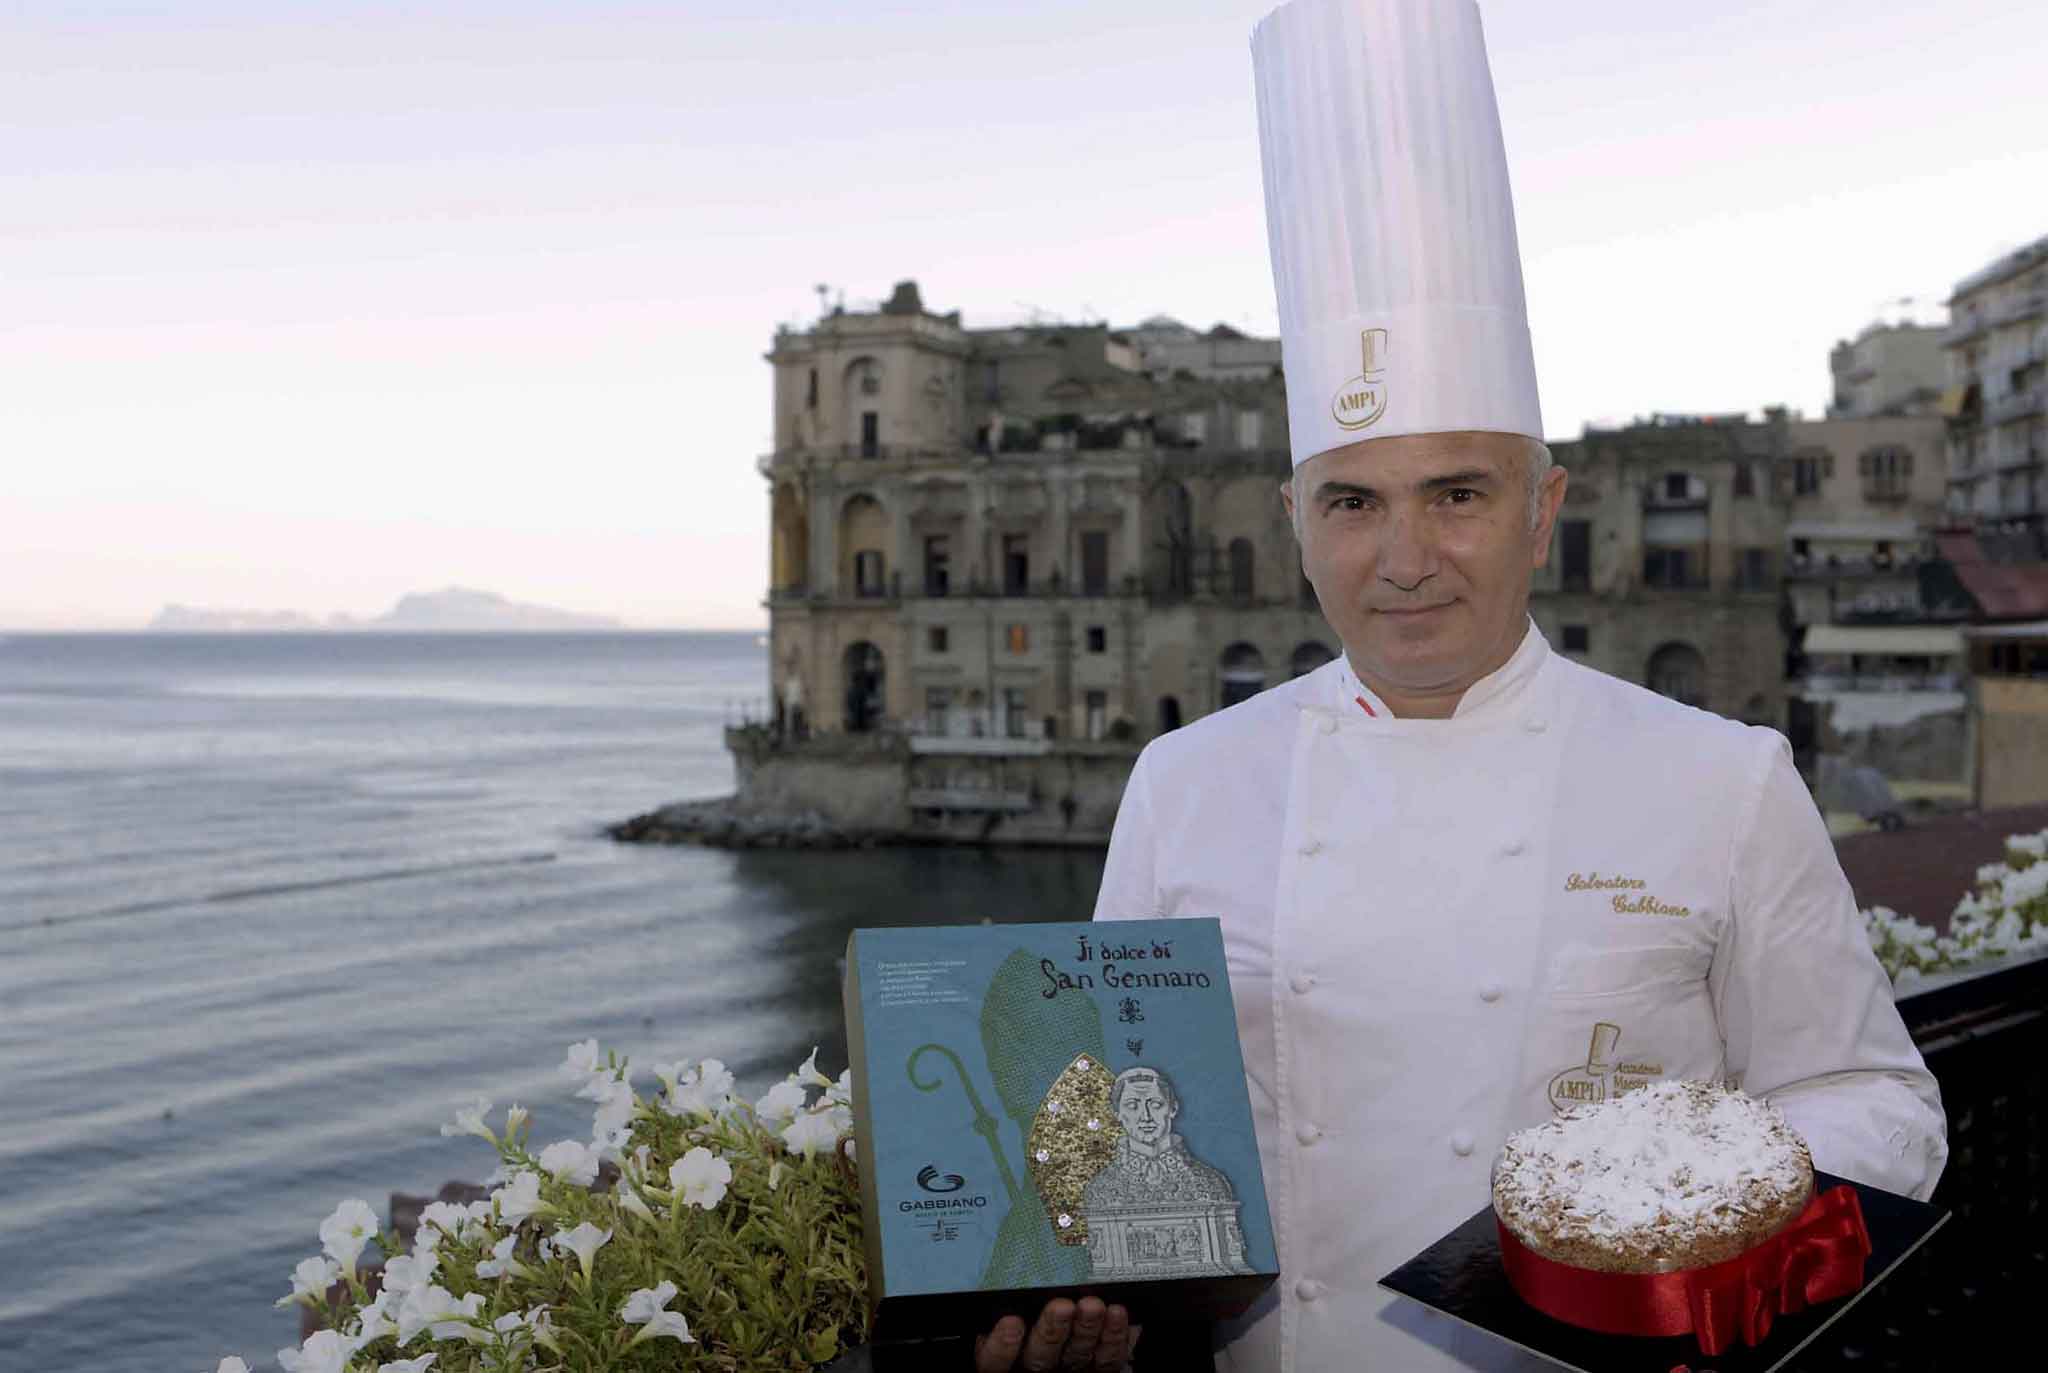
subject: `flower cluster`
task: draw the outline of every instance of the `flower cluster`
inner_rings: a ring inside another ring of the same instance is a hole
[[[1862,911],[1867,937],[1898,992],[1907,992],[1931,974],[1956,970],[2001,957],[2048,955],[2048,831],[2007,837],[2005,861],[1981,866],[1973,890],[1963,896],[1953,912],[1948,934],[1939,936],[1931,926],[1881,906]]]
[[[425,1208],[409,1252],[361,1200],[344,1201],[318,1228],[323,1252],[299,1263],[280,1305],[308,1308],[321,1328],[277,1357],[286,1373],[593,1373],[597,1370],[785,1370],[825,1364],[866,1338],[866,1292],[858,1188],[853,1172],[851,1074],[833,1080],[817,1070],[815,1049],[802,1066],[752,1104],[734,1095],[735,1077],[715,1058],[656,1067],[661,1090],[646,1100],[634,1088],[631,1067],[590,1040],[570,1047],[560,1070],[595,1107],[590,1138],[528,1147],[528,1113],[515,1103],[495,1130],[487,1099],[464,1105],[441,1133],[488,1140],[501,1162],[489,1197],[466,1206],[437,1201]],[[372,1242],[387,1256],[379,1273],[358,1262]],[[248,1373],[242,1359],[229,1357],[216,1373]]]

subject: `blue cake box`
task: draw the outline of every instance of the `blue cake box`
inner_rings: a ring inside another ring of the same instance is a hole
[[[1008,1312],[1031,1318],[1053,1296],[1095,1294],[1130,1308],[1134,1322],[1223,1318],[1243,1312],[1277,1276],[1277,1261],[1219,925],[1214,919],[855,930],[849,942],[844,992],[874,1339],[878,1345],[962,1338]]]

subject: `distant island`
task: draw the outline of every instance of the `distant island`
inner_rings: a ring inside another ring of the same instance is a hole
[[[340,614],[321,619],[298,612],[198,608],[174,604],[166,605],[147,627],[150,631],[219,633],[224,632],[395,631],[438,632],[599,630],[625,628],[618,620],[514,602],[492,592],[450,586],[444,590],[406,594],[386,614],[365,620]]]

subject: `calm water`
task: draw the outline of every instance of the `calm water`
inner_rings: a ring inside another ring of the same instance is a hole
[[[333,1204],[479,1179],[494,1165],[482,1143],[438,1136],[457,1099],[479,1095],[535,1108],[535,1142],[588,1133],[588,1111],[553,1073],[567,1043],[590,1035],[638,1060],[719,1055],[758,1093],[819,1042],[828,1068],[843,1065],[836,962],[854,925],[1083,917],[1092,904],[1100,855],[897,851],[808,855],[615,846],[598,827],[665,801],[730,789],[719,730],[734,703],[762,696],[764,653],[750,633],[478,636],[0,636],[0,1370],[209,1371],[229,1352],[262,1369],[296,1336],[296,1315],[272,1308]]]

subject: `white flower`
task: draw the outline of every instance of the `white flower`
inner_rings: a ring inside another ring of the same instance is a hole
[[[215,1373],[250,1373],[247,1364],[240,1358],[236,1356],[228,1356],[220,1360]]]
[[[277,1300],[275,1306],[282,1307],[298,1303],[310,1305],[323,1301],[327,1292],[339,1278],[341,1271],[338,1265],[325,1257],[314,1256],[301,1261],[293,1272],[293,1292]]]
[[[397,1333],[396,1322],[388,1315],[388,1305],[401,1296],[386,1284],[369,1304],[363,1307],[356,1320],[352,1340],[353,1347],[358,1350],[376,1338]]]
[[[833,1081],[822,1073],[816,1066],[816,1061],[819,1050],[815,1045],[808,1058],[792,1075],[793,1080],[805,1085],[813,1085],[829,1089],[833,1087]]]
[[[495,1191],[492,1195],[502,1225],[514,1227],[535,1214],[551,1208],[541,1198],[539,1193],[540,1181],[539,1175],[529,1170],[521,1170],[508,1185]]]
[[[507,1109],[505,1138],[510,1139],[515,1137],[520,1129],[527,1123],[529,1116],[528,1110],[516,1102]]]
[[[382,1292],[401,1296],[415,1288],[429,1283],[437,1271],[440,1257],[436,1249],[416,1250],[413,1254],[398,1256],[387,1261],[382,1282]]]
[[[665,1280],[655,1289],[639,1289],[632,1293],[620,1311],[622,1322],[644,1326],[629,1344],[629,1348],[646,1340],[666,1336],[672,1337],[683,1343],[696,1343],[683,1316],[663,1309],[678,1291],[672,1282]]]
[[[669,1167],[669,1181],[679,1204],[693,1205],[708,1210],[716,1207],[728,1190],[733,1174],[731,1164],[702,1145],[691,1149]]]
[[[442,1237],[459,1238],[470,1225],[470,1215],[465,1207],[450,1202],[436,1201],[424,1207],[416,1234],[415,1248],[436,1249]]]
[[[663,1103],[663,1107],[669,1114],[680,1117],[716,1117],[730,1109],[735,1077],[719,1059],[706,1059],[696,1068],[679,1075],[674,1086]]]
[[[828,1110],[803,1113],[781,1132],[781,1137],[790,1152],[807,1157],[833,1151],[842,1132],[837,1114],[842,1108],[832,1108]]]
[[[620,1079],[593,1079],[596,1090],[592,1093],[579,1093],[599,1102],[593,1121],[593,1138],[600,1138],[615,1135],[626,1129],[639,1103],[630,1083]]]
[[[630,1182],[622,1180],[614,1190],[614,1194],[621,1209],[626,1211],[649,1223],[657,1223],[657,1217],[640,1196],[635,1185]]]
[[[767,1181],[769,1189],[772,1193],[777,1190],[787,1167],[782,1161],[778,1160],[771,1165]]]
[[[526,1267],[511,1257],[516,1244],[517,1235],[506,1235],[493,1246],[490,1258],[477,1263],[476,1273],[479,1278],[501,1277],[510,1272],[524,1272]]]
[[[588,1279],[595,1252],[612,1238],[612,1231],[599,1229],[588,1222],[581,1222],[573,1230],[563,1231],[558,1229],[556,1235],[557,1247],[567,1249],[575,1253],[584,1274]]]
[[[663,1308],[677,1295],[678,1289],[672,1281],[663,1280],[655,1289],[638,1289],[631,1294],[620,1312],[621,1319],[627,1324],[644,1324]]]
[[[775,1084],[755,1105],[755,1113],[762,1122],[776,1129],[794,1119],[797,1114],[805,1109],[807,1102],[807,1090],[792,1079]]]
[[[594,1184],[600,1163],[597,1153],[582,1143],[572,1140],[562,1140],[548,1146],[539,1155],[539,1166],[557,1181],[587,1188]]]
[[[277,1354],[278,1361],[286,1373],[343,1373],[355,1349],[339,1332],[324,1329],[310,1335],[298,1349],[280,1349]]]
[[[851,1107],[853,1089],[850,1068],[843,1071],[839,1078],[827,1091],[826,1100],[835,1104]]]
[[[564,1076],[584,1078],[603,1070],[603,1064],[597,1040],[593,1038],[569,1046],[561,1070]]]
[[[379,1365],[378,1373],[426,1373],[439,1356],[431,1352],[413,1359],[384,1362]]]
[[[325,1252],[336,1261],[344,1272],[353,1272],[358,1257],[365,1246],[377,1233],[377,1222],[375,1214],[365,1201],[351,1199],[341,1203],[331,1215],[320,1224],[319,1233]]]
[[[474,1134],[494,1144],[498,1143],[497,1137],[484,1120],[492,1108],[492,1104],[487,1098],[477,1097],[472,1107],[457,1109],[454,1122],[440,1126],[440,1134],[444,1137],[453,1137],[465,1134]]]
[[[398,1339],[401,1346],[410,1344],[422,1333],[428,1333],[435,1339],[461,1339],[468,1334],[484,1303],[482,1293],[472,1293],[459,1300],[437,1284],[412,1288],[406,1295],[397,1316]]]

